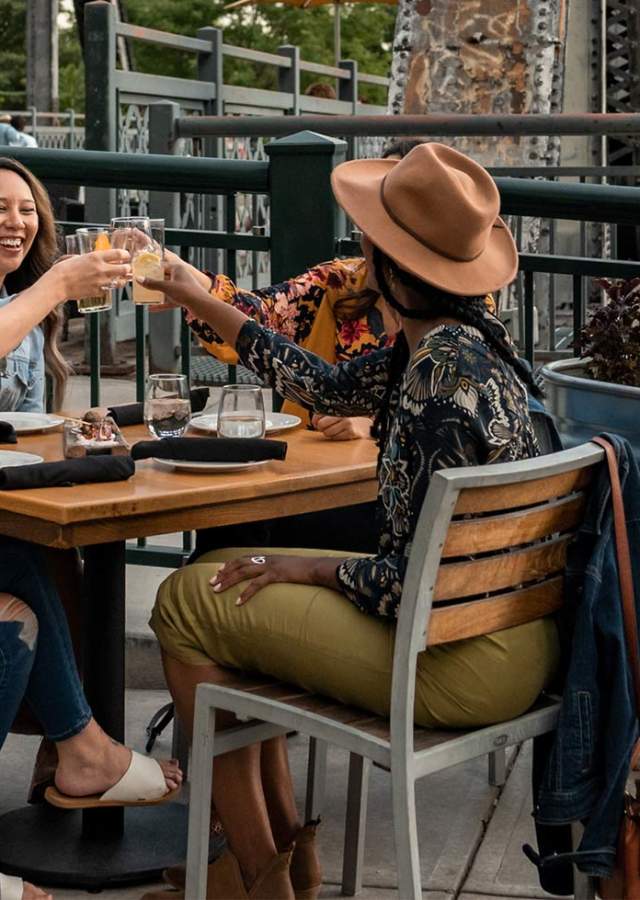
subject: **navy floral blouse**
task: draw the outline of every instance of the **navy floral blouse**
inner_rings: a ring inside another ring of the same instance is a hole
[[[540,454],[528,412],[525,386],[485,342],[480,331],[465,325],[442,325],[425,334],[390,399],[387,438],[380,460],[378,501],[379,545],[376,556],[344,560],[337,568],[337,578],[344,594],[365,613],[388,619],[396,619],[412,538],[432,474],[439,469],[511,461]],[[384,398],[392,350],[386,348],[334,366],[251,320],[241,328],[236,348],[242,361],[280,394],[329,415],[373,417]]]

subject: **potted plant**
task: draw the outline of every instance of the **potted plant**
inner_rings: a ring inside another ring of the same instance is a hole
[[[625,437],[633,446],[636,455],[640,460],[640,277],[625,281],[598,281],[608,296],[608,303],[596,311],[574,342],[578,357],[548,363],[541,371],[549,410],[553,415],[564,444],[569,447],[586,441],[599,432],[608,431]]]

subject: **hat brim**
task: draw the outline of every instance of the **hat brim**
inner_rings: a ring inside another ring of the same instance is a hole
[[[331,181],[336,200],[362,232],[380,249],[402,268],[424,281],[450,293],[463,296],[474,296],[495,291],[510,283],[516,276],[518,269],[518,253],[513,237],[502,219],[497,218],[486,245],[481,254],[471,261],[457,261],[425,246],[395,222],[387,213],[382,203],[381,195],[382,181],[398,160],[362,159],[343,163],[333,171]]]

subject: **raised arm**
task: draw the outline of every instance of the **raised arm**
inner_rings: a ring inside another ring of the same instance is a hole
[[[119,250],[112,250],[68,258],[55,265],[43,275],[30,287],[22,291],[9,303],[0,309],[0,357],[5,356],[18,346],[27,334],[47,317],[49,312],[66,299],[77,299],[97,293],[101,286],[118,277],[126,278],[130,272],[128,252]]]
[[[285,281],[260,289],[249,291],[240,288],[225,274],[208,275],[190,266],[189,270],[214,299],[232,305],[259,323],[299,344],[304,342],[310,333],[318,310],[328,292],[333,292],[339,296],[357,291],[360,279],[356,260],[342,260],[336,259],[313,267],[301,274]],[[206,350],[227,364],[234,364],[238,361],[236,352],[226,344],[209,323],[187,312],[186,321]],[[169,262],[180,263],[180,259],[167,251]]]
[[[243,363],[254,370],[266,383],[275,387],[281,395],[310,409],[334,415],[373,415],[378,408],[385,392],[390,351],[386,349],[336,366],[330,365],[316,355],[302,349],[289,340],[257,324],[235,307],[213,300],[209,293],[184,266],[168,266],[166,281],[143,279],[145,286],[164,292],[169,301],[185,307],[193,316],[206,322],[227,344],[236,349]]]

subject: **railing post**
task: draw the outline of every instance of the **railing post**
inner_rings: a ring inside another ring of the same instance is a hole
[[[175,309],[159,315],[150,315],[148,324],[149,340],[149,364],[151,372],[175,372],[179,371],[181,314],[179,310]],[[166,101],[149,105],[149,153],[156,154],[180,155],[180,140],[176,139],[175,123],[180,116],[180,107],[178,103]],[[159,191],[149,191],[149,209],[152,218],[164,218],[166,228],[180,228],[180,196],[179,192]],[[136,335],[137,340],[144,340],[144,335]]]
[[[338,86],[338,99],[342,101],[351,103],[352,111],[353,116],[357,116],[358,112],[358,62],[355,60],[340,60],[339,67],[344,70],[349,71],[350,75],[349,80],[340,78]],[[347,155],[348,159],[356,158],[357,154],[358,140],[356,137],[350,137],[347,142],[348,146]]]
[[[38,140],[37,113],[37,109],[35,105],[34,105],[29,108],[31,123],[31,132],[36,141]]]
[[[85,126],[85,148],[89,150],[116,151],[116,134],[117,126],[116,91],[114,80],[116,65],[116,23],[114,6],[104,0],[97,0],[84,6],[85,26],[85,91],[86,103]],[[115,191],[108,189],[88,188],[86,192],[85,222],[108,223],[115,212]],[[115,326],[117,310],[115,304],[109,312],[97,314],[100,318],[100,348],[104,363],[111,364],[115,362]],[[98,380],[93,377],[91,405],[99,405]],[[95,366],[95,359],[88,355],[91,365]],[[89,316],[90,326],[95,316]]]
[[[334,200],[330,182],[331,173],[334,167],[345,159],[346,145],[344,141],[306,131],[285,137],[270,143],[266,148],[270,161],[271,239],[271,279],[273,284],[298,274],[319,261],[332,258],[335,254],[336,237],[343,234],[345,225],[344,216]]]
[[[285,56],[291,59],[291,68],[280,68],[278,71],[279,90],[292,95],[292,103],[289,113],[291,115],[300,115],[300,48],[293,45],[284,45],[277,48],[277,53],[282,56]]]
[[[205,105],[205,115],[222,116],[224,111],[223,44],[223,30],[208,26],[197,30],[197,38],[209,42],[211,47],[210,52],[198,54],[198,80],[213,85],[214,95]],[[205,228],[218,231],[224,228],[224,206],[222,196],[206,197]],[[222,138],[208,137],[203,139],[203,156],[224,158],[224,146]],[[223,258],[221,251],[208,249],[204,254],[207,266],[214,271],[221,271]]]
[[[75,112],[74,108],[68,108],[66,111],[68,118],[68,126],[69,130],[68,135],[68,149],[75,150],[77,146],[75,128],[76,128],[75,117]]]

